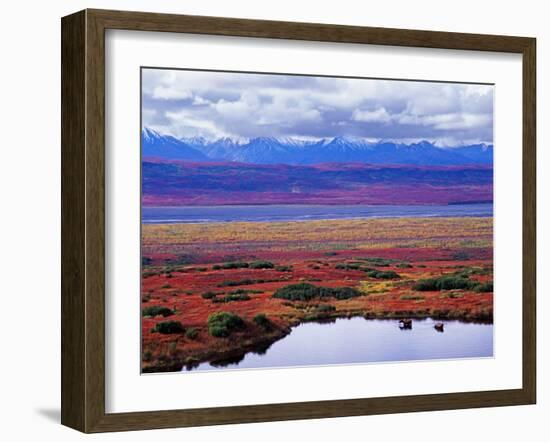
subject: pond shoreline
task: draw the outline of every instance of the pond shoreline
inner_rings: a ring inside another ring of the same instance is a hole
[[[494,320],[485,318],[475,318],[468,316],[454,317],[421,314],[401,315],[394,312],[387,314],[368,312],[339,312],[335,314],[325,314],[307,318],[294,319],[285,326],[275,326],[265,334],[252,336],[246,336],[242,343],[233,343],[226,346],[223,350],[219,349],[202,351],[182,358],[176,357],[167,363],[142,367],[142,374],[172,372],[191,371],[203,363],[218,364],[222,366],[233,361],[239,361],[249,353],[260,353],[265,351],[273,344],[289,335],[295,327],[309,323],[317,323],[321,324],[332,323],[339,319],[363,318],[367,320],[393,320],[397,322],[401,319],[445,321],[446,320],[458,321],[464,323],[470,323],[492,325]]]

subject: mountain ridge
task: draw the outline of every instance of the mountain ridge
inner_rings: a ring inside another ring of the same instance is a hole
[[[426,140],[408,144],[389,141],[373,141],[363,138],[341,136],[330,139],[310,140],[288,137],[257,137],[244,142],[227,137],[209,141],[201,137],[195,137],[179,139],[169,135],[164,135],[145,127],[142,131],[142,156],[150,158],[206,162],[235,162],[255,164],[286,164],[307,165],[323,163],[356,163],[443,166],[476,164],[493,165],[493,145],[481,143],[455,147],[439,147]]]

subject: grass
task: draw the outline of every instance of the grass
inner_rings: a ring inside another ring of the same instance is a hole
[[[195,327],[191,327],[186,330],[185,335],[186,338],[193,340],[197,338],[199,333],[198,329],[194,328]]]
[[[404,295],[400,296],[400,299],[403,300],[425,300],[425,297],[421,295],[414,295],[410,294],[412,295]]]
[[[308,301],[321,298],[334,298],[339,300],[348,299],[362,295],[362,293],[356,289],[348,287],[335,288],[323,287],[305,283],[299,283],[297,284],[292,284],[279,289],[272,295],[275,298],[285,299],[293,301]]]
[[[233,332],[237,330],[245,328],[245,323],[241,317],[233,313],[227,312],[218,312],[210,315],[207,322],[209,332],[212,336],[217,337],[227,337]]]

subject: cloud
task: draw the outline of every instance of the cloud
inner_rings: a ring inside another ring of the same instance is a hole
[[[143,124],[157,127],[178,137],[201,136],[211,139],[222,136],[231,136],[242,139],[260,136],[290,136],[313,139],[341,136],[354,136],[372,139],[427,139],[433,141],[444,140],[493,142],[493,86],[387,80],[358,79],[285,75],[143,69],[142,77]]]
[[[386,111],[384,107],[371,111],[363,111],[359,109],[354,110],[352,116],[352,120],[356,121],[371,122],[375,122],[388,123],[392,120],[392,116]]]

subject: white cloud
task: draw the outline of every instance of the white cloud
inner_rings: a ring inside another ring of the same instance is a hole
[[[171,128],[170,133],[184,137],[197,135],[209,138],[219,135],[245,138],[270,135],[321,138],[341,135],[374,138],[415,139],[465,139],[492,140],[493,104],[493,86],[383,80],[273,75],[176,70],[163,70],[145,69],[142,76],[144,123]]]
[[[372,111],[361,110],[359,109],[355,109],[352,115],[352,120],[356,121],[369,122],[375,122],[388,123],[392,120],[392,116],[387,112],[385,108],[382,107]]]

